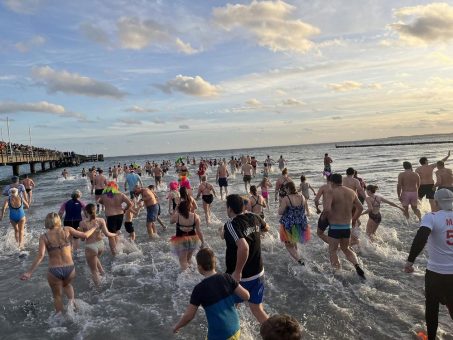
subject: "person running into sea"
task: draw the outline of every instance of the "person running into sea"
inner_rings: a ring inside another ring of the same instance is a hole
[[[445,188],[451,191],[453,191],[453,174],[451,169],[447,168],[446,169],[443,161],[438,161],[436,164],[438,169],[435,174],[436,174],[436,181],[435,186],[439,189]]]
[[[384,197],[375,194],[379,186],[371,185],[367,185],[366,190],[367,195],[366,200],[367,206],[368,208],[361,215],[368,214],[369,217],[366,228],[366,232],[371,241],[374,241],[376,231],[382,219],[381,215],[380,210],[381,203],[385,203],[399,209],[404,213],[404,209],[396,204],[383,198]]]
[[[64,179],[67,179],[69,176],[69,171],[68,173],[67,169],[64,169],[62,173],[61,174]]]
[[[158,188],[162,184],[162,180],[163,172],[159,164],[156,164],[152,171],[153,171],[153,175],[155,182],[155,187]]]
[[[12,176],[11,179],[11,184],[5,186],[2,193],[3,196],[9,196],[9,190],[12,188],[16,188],[18,189],[18,193],[21,198],[29,203],[28,194],[27,194],[25,186],[19,182],[19,177],[17,176]]]
[[[357,273],[361,278],[365,279],[364,272],[359,265],[356,255],[350,246],[351,229],[351,225],[355,225],[363,209],[362,205],[358,199],[357,194],[352,190],[342,185],[342,176],[339,174],[332,174],[331,177],[332,186],[331,195],[327,195],[328,201],[325,205],[325,211],[327,215],[329,223],[329,229],[328,233],[329,241],[329,251],[331,264],[334,269],[340,269],[341,267],[338,256],[338,247],[342,250],[349,262],[353,264]],[[355,207],[355,212],[352,216],[353,207]]]
[[[270,228],[260,216],[250,213],[244,213],[244,200],[240,195],[234,194],[230,194],[226,199],[228,221],[224,226],[222,234],[226,244],[226,272],[231,275],[237,281],[250,293],[249,306],[250,310],[257,320],[261,324],[267,320],[268,316],[263,308],[264,288],[264,268],[261,253],[261,232],[267,232]],[[235,303],[243,302],[242,297],[235,297]]]
[[[250,191],[249,190],[248,186],[250,186],[250,183],[252,178],[252,174],[253,168],[249,162],[247,160],[247,163],[243,163],[241,170],[241,174],[243,175],[243,179],[246,192]]]
[[[327,244],[329,244],[329,239],[325,232],[329,225],[327,214],[325,210],[326,203],[328,202],[328,196],[332,194],[332,189],[331,185],[330,176],[326,176],[326,184],[322,185],[319,189],[314,199],[314,202],[316,209],[317,214],[320,214],[317,225],[317,236],[323,241]],[[320,201],[321,197],[322,199],[323,210],[322,211],[319,209]]]
[[[433,172],[436,167],[436,163],[429,164],[427,157],[421,157],[419,161],[420,166],[414,170],[420,177],[420,184],[418,192],[418,197],[421,201],[425,196],[429,200],[431,211],[435,211],[436,207],[434,203],[434,196],[435,190],[433,176]],[[445,162],[450,156],[450,150],[446,156],[441,161]]]
[[[34,181],[26,174],[24,177],[23,181],[22,179],[22,184],[24,185],[26,192],[28,195],[28,197],[27,202],[28,202],[30,206],[32,202],[32,198],[33,190],[35,187],[36,186]]]
[[[146,226],[148,235],[150,240],[154,239],[159,237],[156,226],[155,224],[158,218],[159,208],[157,197],[151,189],[147,188],[143,188],[136,185],[134,193],[137,196],[141,195],[141,199],[142,199],[147,211],[146,222]]]
[[[96,170],[94,166],[90,169],[89,168],[88,177],[90,179],[91,189],[91,195],[95,194],[94,193],[94,180],[96,176]]]
[[[261,194],[265,201],[268,210],[269,212],[269,188],[273,187],[272,186],[272,184],[270,181],[267,177],[263,177],[263,178],[259,185],[261,192]]]
[[[156,189],[157,188],[153,185],[148,185],[148,189],[153,193],[157,202],[158,208],[157,218],[157,222],[161,225],[162,229],[165,230],[167,229],[167,226],[165,225],[160,217],[161,213],[161,206],[159,202],[159,198],[155,191]]]
[[[201,195],[203,203],[203,207],[205,215],[206,224],[208,227],[211,221],[211,205],[215,196],[216,197],[216,193],[214,188],[211,184],[207,182],[207,178],[206,175],[202,175],[204,176],[201,176],[201,182],[198,188],[198,193],[196,197],[197,201]]]
[[[298,194],[294,182],[288,182],[286,185],[287,195],[281,199],[278,214],[281,215],[280,222],[280,228],[279,232],[280,236],[280,240],[284,243],[287,250],[291,257],[301,265],[305,265],[298,251],[297,245],[298,243],[302,244],[310,240],[310,229],[305,212],[305,200],[303,196]]]
[[[310,216],[309,206],[308,205],[308,201],[310,198],[310,190],[312,191],[315,196],[316,196],[316,192],[310,184],[306,181],[306,177],[303,175],[301,175],[300,180],[301,182],[299,187],[298,192],[301,192],[305,199],[306,205],[305,207],[307,216]]]
[[[201,247],[204,247],[204,241],[203,234],[200,228],[200,219],[198,215],[190,211],[190,203],[186,201],[183,201],[178,205],[176,213],[171,216],[169,223],[176,224],[176,232],[170,241],[174,254],[178,256],[181,271],[186,270],[192,263],[192,257],[194,252],[197,248],[200,241],[201,241]]]
[[[107,178],[103,175],[103,171],[104,170],[100,169],[98,171],[98,175],[94,178],[95,194],[95,200],[98,201],[101,196],[103,192],[103,191],[107,185]],[[98,203],[97,205],[97,212],[99,213],[102,209],[102,208]]]
[[[250,186],[250,195],[248,200],[247,211],[259,215],[264,221],[265,217],[264,214],[264,210],[267,206],[265,200],[262,196],[257,193],[257,189],[255,185]]]
[[[72,192],[70,200],[66,201],[60,206],[59,213],[61,219],[64,215],[63,224],[66,227],[72,227],[77,231],[82,220],[82,211],[85,206],[84,202],[80,200],[82,194],[80,190],[76,190]],[[74,237],[72,240],[72,245],[74,253],[76,253],[79,247],[79,243],[78,238]]]
[[[185,201],[189,202],[189,210],[192,212],[196,212],[194,211],[198,209],[198,206],[195,199],[189,194],[189,192],[186,187],[180,187],[179,191],[180,195],[180,198],[178,204],[179,206],[180,202]]]
[[[173,329],[173,333],[177,333],[180,329],[189,323],[195,316],[200,305],[204,308],[208,322],[208,333],[206,339],[221,339],[238,340],[240,337],[240,327],[239,316],[235,304],[235,295],[248,302],[250,296],[249,292],[240,285],[229,274],[216,272],[216,259],[212,249],[204,248],[199,251],[196,256],[198,270],[204,278],[193,290],[190,299],[190,304],[188,305],[184,314]]]
[[[134,192],[137,185],[138,185],[143,188],[143,183],[139,175],[135,173],[134,169],[131,168],[125,178],[124,189],[126,192],[128,187],[129,188],[130,198],[133,199],[134,197]]]
[[[361,204],[364,204],[360,201],[360,197],[366,198],[366,194],[359,180],[354,177],[356,171],[350,166],[346,171],[346,176],[347,177],[343,178],[342,185],[354,191],[358,197]],[[351,245],[359,245],[360,228],[361,222],[359,218],[356,224],[352,225],[351,236]],[[352,215],[356,212],[354,211],[355,207],[353,207]]]
[[[324,165],[323,176],[330,176],[332,173],[331,167],[331,163],[333,163],[333,160],[328,155],[328,153],[325,153],[324,158]]]
[[[216,181],[218,184],[220,188],[220,192],[221,200],[223,200],[223,187],[225,190],[225,197],[228,196],[228,181],[229,173],[224,162],[220,162],[217,170],[216,177]]]
[[[100,275],[104,275],[104,270],[100,261],[99,258],[104,251],[105,247],[104,248],[103,234],[107,237],[115,238],[117,235],[108,231],[104,219],[96,216],[96,206],[90,203],[83,209],[87,218],[80,223],[80,227],[81,231],[86,232],[90,231],[91,229],[95,229],[95,232],[85,240],[85,254],[86,260],[91,272],[93,281],[96,286],[100,286]]]
[[[107,222],[107,227],[109,232],[117,234],[117,237],[109,237],[109,244],[111,251],[112,255],[116,255],[116,247],[118,240],[118,232],[121,228],[123,223],[124,212],[132,206],[131,200],[123,193],[119,191],[117,183],[113,181],[109,181],[99,200],[99,202],[105,206],[105,214]],[[126,208],[123,208],[123,204],[126,204]]]
[[[410,273],[414,272],[413,263],[428,242],[428,260],[425,277],[425,316],[428,336],[428,340],[435,340],[438,326],[439,304],[444,304],[448,309],[451,319],[453,320],[453,226],[453,192],[446,189],[439,189],[433,196],[439,210],[425,215],[420,223],[420,227],[413,241],[407,261],[404,268],[405,273]]]
[[[136,235],[135,230],[133,226],[133,219],[137,217],[140,211],[143,206],[143,202],[138,202],[134,199],[135,200],[131,200],[132,204],[130,208],[125,210],[124,219],[124,225],[127,233],[128,232],[129,233],[129,237],[130,241],[134,242],[136,239]]]
[[[48,213],[45,219],[45,227],[48,231],[39,237],[39,244],[38,253],[29,270],[20,276],[20,280],[29,280],[35,270],[43,260],[47,249],[49,259],[48,263],[49,267],[47,278],[48,282],[53,294],[54,302],[54,306],[57,314],[64,312],[63,293],[67,296],[70,305],[75,306],[75,297],[72,282],[75,277],[75,271],[71,248],[71,236],[85,239],[90,237],[97,229],[94,228],[86,232],[81,232],[69,227],[62,227],[60,216],[56,213]]]
[[[178,192],[179,185],[177,181],[173,181],[169,183],[169,188],[170,190],[167,196],[168,206],[168,214],[171,216],[176,210],[180,197],[179,190]]]
[[[303,332],[302,328],[297,320],[293,317],[286,314],[281,315],[277,314],[270,317],[266,322],[261,325],[260,330],[260,334],[263,340],[301,340]]]
[[[418,192],[420,185],[420,177],[417,173],[412,170],[412,164],[406,160],[403,164],[404,171],[399,173],[398,177],[397,190],[397,194],[400,201],[404,209],[404,214],[406,218],[409,218],[409,213],[408,209],[410,204],[413,211],[417,217],[420,222],[421,218],[421,213],[418,207]]]
[[[279,201],[279,199],[281,200],[282,198],[286,196],[286,184],[293,181],[292,180],[289,176],[287,168],[282,169],[282,175],[277,180],[275,186],[275,202]]]
[[[287,162],[283,157],[281,154],[279,160],[278,158],[278,163],[280,171],[282,171],[284,169]]]
[[[21,197],[17,188],[9,188],[9,194],[8,198],[4,202],[2,212],[0,218],[1,221],[5,214],[7,208],[9,208],[9,218],[11,226],[14,228],[15,235],[15,239],[17,243],[19,250],[22,250],[24,246],[24,233],[26,218],[24,209],[29,208],[28,202]]]

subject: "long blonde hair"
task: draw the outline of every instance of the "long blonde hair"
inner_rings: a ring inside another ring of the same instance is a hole
[[[54,212],[50,212],[52,213],[47,214],[45,220],[45,228],[48,229],[53,229],[56,227],[61,227],[61,220],[60,216],[56,213]]]

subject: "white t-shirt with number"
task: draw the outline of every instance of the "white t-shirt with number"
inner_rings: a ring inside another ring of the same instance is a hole
[[[453,211],[448,211],[442,210],[440,211],[426,214],[423,218],[420,225],[431,229],[431,233],[428,239],[428,260],[427,269],[440,274],[453,274]]]

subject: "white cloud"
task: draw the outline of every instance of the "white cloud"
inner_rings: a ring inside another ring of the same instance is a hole
[[[86,120],[83,114],[68,111],[61,105],[51,103],[44,101],[40,101],[42,102],[30,103],[4,102],[0,102],[0,114],[16,113],[23,112],[29,112],[46,113],[64,117],[73,117],[78,118],[81,120]]]
[[[43,1],[44,0],[4,0],[3,2],[6,7],[12,11],[22,14],[32,14],[36,11]]]
[[[34,47],[40,46],[46,42],[46,39],[43,37],[38,35],[36,36],[35,36],[31,39],[27,41],[23,42],[19,42],[15,44],[15,48],[19,51],[23,53],[25,53],[27,52]]]
[[[300,106],[306,104],[303,102],[293,98],[288,98],[290,99],[283,100],[282,103],[283,105],[290,106]]]
[[[179,129],[190,129],[190,127],[188,125],[184,124],[180,125],[179,124]]]
[[[359,89],[363,87],[363,84],[358,82],[352,81],[346,81],[342,83],[331,83],[327,84],[327,87],[335,91],[340,92],[350,91]]]
[[[398,33],[401,40],[407,43],[417,45],[435,42],[447,42],[453,39],[453,6],[446,3],[432,3],[427,5],[422,5],[410,7],[405,7],[395,10],[394,13],[399,22],[390,25],[390,28],[394,30]]]
[[[144,113],[150,113],[155,112],[158,110],[150,108],[146,108],[136,105],[133,106],[125,109],[123,110],[127,112]]]
[[[181,39],[177,38],[175,41],[175,45],[176,45],[178,51],[188,55],[197,53],[200,51],[196,49],[195,49],[188,43],[183,42]]]
[[[258,107],[262,106],[262,104],[258,99],[254,98],[251,99],[246,101],[246,105],[250,106],[251,107]]]
[[[202,96],[206,97],[218,95],[218,86],[213,85],[206,81],[200,76],[191,77],[189,76],[177,75],[174,79],[167,81],[167,83],[163,85],[156,85],[156,87],[167,93],[177,92],[181,92],[189,95],[196,96]]]
[[[126,125],[142,125],[142,122],[139,120],[127,118],[121,118],[117,120],[119,122]]]
[[[441,52],[437,51],[438,52],[433,52],[431,55],[432,58],[444,64],[449,65],[453,65],[453,58]]]
[[[295,11],[295,7],[282,1],[254,1],[248,5],[237,4],[235,5],[229,4],[224,7],[216,8],[213,11],[214,21],[224,29],[230,31],[237,28],[243,32],[244,30],[256,39],[259,45],[268,48],[273,51],[292,51],[301,53],[305,53],[314,47],[314,43],[307,38],[320,33],[318,28],[297,19],[291,19],[291,14]]]
[[[33,68],[32,73],[33,78],[40,84],[46,87],[48,92],[52,93],[57,92],[61,92],[69,94],[74,94],[95,97],[105,97],[118,99],[123,97],[127,94],[121,91],[113,85],[92,79],[88,77],[82,76],[76,73],[71,73],[67,71],[57,71],[48,66],[38,67]]]

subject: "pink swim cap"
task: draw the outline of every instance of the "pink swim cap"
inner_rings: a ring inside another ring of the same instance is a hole
[[[169,183],[169,187],[171,191],[172,190],[173,191],[178,189],[178,185],[179,186],[177,181],[173,181]]]
[[[182,181],[181,181],[180,185],[181,187],[185,187],[187,189],[191,189],[190,182],[186,179]]]

